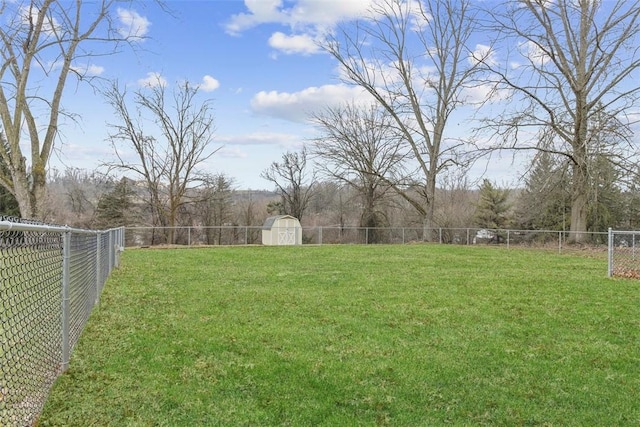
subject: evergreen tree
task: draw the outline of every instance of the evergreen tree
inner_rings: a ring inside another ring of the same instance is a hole
[[[619,224],[624,222],[625,213],[623,195],[621,190],[618,185],[620,178],[620,173],[609,161],[601,156],[599,156],[593,161],[590,191],[589,197],[588,230],[596,232],[604,232],[610,227],[614,227]]]
[[[122,178],[115,186],[113,190],[102,195],[99,199],[95,214],[94,227],[101,229],[106,229],[115,227],[135,225],[138,217],[137,213],[137,207],[134,201],[135,192],[130,181],[126,178]]]
[[[20,217],[20,212],[18,203],[13,194],[9,192],[6,188],[0,186],[0,216],[9,216]]]
[[[627,184],[626,189],[623,194],[624,212],[624,218],[619,225],[624,228],[629,230],[640,229],[640,166],[639,166]]]
[[[0,186],[0,216],[11,216],[20,217],[20,211],[18,203],[14,195],[4,186]],[[4,174],[8,173],[6,165],[0,159],[0,171]]]
[[[569,225],[571,205],[570,194],[570,177],[566,164],[561,164],[558,157],[548,152],[541,152],[534,159],[531,170],[525,181],[525,187],[518,198],[517,209],[518,226],[523,229],[542,230],[563,230],[568,229]]]
[[[502,229],[508,227],[510,220],[510,205],[508,201],[509,193],[509,189],[501,189],[494,186],[488,179],[484,179],[479,192],[479,200],[476,206],[474,218],[477,226],[489,229]]]

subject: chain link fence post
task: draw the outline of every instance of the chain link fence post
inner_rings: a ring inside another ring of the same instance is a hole
[[[96,233],[96,267],[95,272],[96,278],[95,282],[96,290],[96,298],[95,302],[96,306],[99,303],[101,290],[101,283],[102,261],[102,253],[101,245],[102,233]]]
[[[108,272],[110,273],[113,269],[115,256],[114,251],[115,248],[113,234],[114,233],[111,232],[107,233],[108,238],[109,258]]]
[[[612,277],[613,275],[613,245],[614,241],[613,236],[613,231],[611,227],[608,230],[608,277]]]

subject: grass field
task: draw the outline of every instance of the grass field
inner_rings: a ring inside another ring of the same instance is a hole
[[[429,245],[371,246],[237,247],[159,250],[128,250],[108,283],[98,306],[74,351],[69,371],[56,382],[40,420],[40,426],[265,426],[276,425],[311,426],[392,425],[396,426],[465,425],[640,425],[640,281],[606,278],[606,259],[530,250]]]

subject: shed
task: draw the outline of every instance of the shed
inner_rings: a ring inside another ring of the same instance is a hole
[[[262,243],[265,245],[302,245],[302,229],[298,219],[289,215],[280,215],[276,216],[268,217],[265,221],[262,228]]]

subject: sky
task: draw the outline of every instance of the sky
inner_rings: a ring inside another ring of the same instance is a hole
[[[261,173],[288,151],[298,151],[319,133],[309,120],[309,114],[350,101],[367,99],[361,89],[342,83],[337,61],[319,48],[317,41],[340,22],[347,22],[363,15],[372,0],[166,0],[167,12],[151,1],[125,2],[115,11],[120,31],[141,37],[134,43],[135,49],[123,49],[117,54],[86,58],[73,65],[105,80],[117,80],[120,86],[131,92],[160,81],[170,90],[185,81],[199,85],[201,100],[209,99],[213,102],[216,130],[211,148],[217,152],[199,167],[202,171],[213,174],[222,173],[233,179],[237,189],[273,189],[273,184],[260,177]],[[63,102],[65,109],[76,114],[76,121],[63,120],[59,129],[60,139],[50,166],[62,170],[69,167],[93,170],[101,164],[116,159],[108,138],[110,127],[117,120],[106,100],[89,85],[69,79]],[[488,166],[480,164],[472,173],[472,181],[486,171],[489,178],[501,185],[515,185],[525,169],[509,155],[494,157]],[[463,133],[469,129],[467,124],[453,119],[448,132]],[[480,38],[474,41],[479,47],[488,42]]]
[[[351,100],[363,100],[362,89],[348,86],[340,81],[337,61],[317,47],[316,40],[342,20],[347,21],[362,15],[371,0],[167,0],[168,12],[149,1],[135,3],[131,9],[117,9],[117,15],[122,31],[142,36],[133,49],[124,49],[115,55],[95,56],[80,65],[101,78],[114,80],[131,92],[160,80],[170,90],[184,81],[199,85],[201,98],[213,101],[216,129],[211,148],[219,151],[199,167],[203,172],[224,174],[232,178],[237,189],[273,189],[273,184],[260,177],[261,173],[288,151],[298,151],[319,133],[309,120],[309,114]],[[110,125],[116,121],[113,110],[91,86],[69,80],[63,102],[65,109],[77,115],[75,121],[63,121],[60,127],[60,139],[50,166],[59,170],[71,167],[92,170],[104,162],[114,160],[114,152],[108,140]],[[490,168],[496,180],[504,183],[516,181],[520,173],[512,167],[511,157],[492,162]]]

